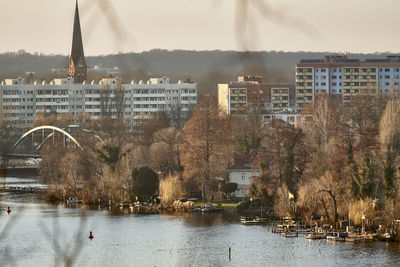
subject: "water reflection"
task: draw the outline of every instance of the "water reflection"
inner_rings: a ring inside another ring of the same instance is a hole
[[[0,242],[0,266],[4,263],[14,263],[20,266],[53,266],[55,258],[60,255],[76,255],[76,266],[289,266],[380,266],[397,265],[400,260],[400,244],[378,242],[363,244],[341,243],[330,243],[324,240],[308,240],[301,238],[286,239],[270,232],[267,226],[242,226],[235,214],[214,213],[216,214],[187,213],[140,215],[130,213],[128,209],[113,211],[83,208],[79,206],[49,205],[22,194],[5,193],[0,202],[0,210],[4,213],[6,206],[12,206],[15,211],[8,216],[3,213],[0,217],[0,230],[19,213],[20,217],[13,226],[7,238]],[[59,247],[67,253],[61,253],[55,249],[54,240],[58,240]],[[87,239],[89,231],[93,231],[94,240]],[[232,250],[231,260],[229,260],[229,246]],[[78,254],[77,243],[82,245]],[[48,229],[47,235],[43,230],[44,227]]]

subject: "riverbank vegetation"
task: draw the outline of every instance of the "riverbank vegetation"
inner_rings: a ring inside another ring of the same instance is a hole
[[[145,120],[130,129],[128,122],[113,112],[105,113],[97,120],[90,120],[82,113],[80,124],[81,128],[74,134],[84,149],[69,145],[64,149],[62,138],[56,135],[42,149],[42,161],[40,167],[41,178],[52,186],[48,193],[50,199],[60,199],[73,197],[88,203],[121,203],[147,199],[155,194],[161,195],[161,201],[169,203],[184,197],[195,197],[205,200],[220,201],[224,198],[229,198],[235,185],[228,185],[228,170],[235,154],[252,154],[252,168],[260,170],[260,176],[251,178],[249,197],[260,200],[264,207],[274,211],[275,216],[300,218],[305,223],[312,224],[317,220],[338,226],[341,220],[349,220],[354,224],[366,222],[384,227],[394,227],[400,216],[400,156],[400,100],[394,96],[368,95],[352,96],[351,101],[343,104],[328,96],[316,96],[314,106],[304,107],[296,126],[281,120],[274,120],[264,124],[260,118],[261,113],[257,107],[249,107],[246,115],[230,116],[219,111],[216,97],[209,95],[202,96],[189,118],[171,116],[167,113],[160,113],[157,117]],[[38,116],[37,124],[52,124],[69,123],[68,115],[58,119],[56,115]]]

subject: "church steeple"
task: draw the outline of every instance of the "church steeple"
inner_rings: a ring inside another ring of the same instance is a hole
[[[84,55],[83,44],[80,23],[78,5],[78,1],[76,1],[74,20],[73,36],[71,53],[69,61],[68,70],[68,76],[74,79],[74,83],[81,83],[87,79],[87,67]]]

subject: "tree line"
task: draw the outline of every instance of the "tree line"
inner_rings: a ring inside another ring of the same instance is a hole
[[[112,116],[106,112],[97,120],[92,120],[85,114],[81,114],[79,121],[82,130],[75,134],[84,150],[71,146],[64,150],[60,137],[55,137],[42,148],[41,178],[53,185],[54,197],[67,197],[74,196],[89,203],[108,202],[116,203],[135,200],[155,193],[166,192],[165,199],[171,199],[189,195],[205,198],[222,196],[223,185],[228,182],[228,170],[235,154],[252,154],[252,168],[260,170],[260,176],[252,178],[249,190],[250,197],[257,198],[273,208],[276,216],[296,216],[309,223],[321,216],[334,225],[343,219],[349,219],[358,225],[364,217],[373,220],[382,225],[389,225],[400,216],[399,200],[400,196],[399,170],[400,136],[400,101],[396,96],[362,95],[353,96],[351,102],[340,103],[326,95],[316,96],[314,105],[306,108],[301,112],[297,127],[279,119],[264,123],[256,109],[251,109],[239,116],[227,115],[220,110],[215,96],[206,94],[200,98],[190,117],[177,126],[170,121],[168,116],[160,116],[145,120],[131,128],[122,116]],[[72,116],[66,115],[62,116],[43,114],[37,117],[35,124],[72,125]]]

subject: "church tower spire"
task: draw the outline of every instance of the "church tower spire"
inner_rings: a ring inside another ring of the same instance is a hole
[[[83,83],[83,81],[87,80],[87,67],[84,55],[83,44],[80,23],[78,5],[78,1],[76,1],[74,20],[73,36],[71,53],[69,61],[68,70],[68,76],[74,80],[74,83]]]

